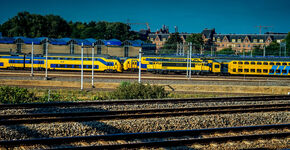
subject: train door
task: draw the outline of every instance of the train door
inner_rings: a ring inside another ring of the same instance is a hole
[[[132,60],[131,62],[131,66],[132,70],[138,69],[138,64],[137,66],[138,62],[137,60]]]
[[[221,73],[224,74],[228,74],[228,64],[226,64],[222,63],[221,66]]]

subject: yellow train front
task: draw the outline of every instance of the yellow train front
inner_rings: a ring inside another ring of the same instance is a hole
[[[81,57],[71,56],[48,56],[48,62],[47,62],[49,71],[50,70],[81,70]],[[0,68],[11,69],[27,69],[31,68],[32,64],[32,57],[23,55],[17,56],[6,55],[2,55],[1,57],[0,55]],[[111,72],[122,72],[122,66],[119,60],[114,58],[96,57],[94,59],[94,70],[96,71]],[[46,65],[46,58],[44,57],[34,57],[33,60],[33,68],[37,70],[41,70],[45,69]],[[92,58],[90,57],[84,57],[83,62],[83,69],[86,70],[91,70],[92,68]]]

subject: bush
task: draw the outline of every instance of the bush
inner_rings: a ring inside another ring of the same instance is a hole
[[[146,99],[161,98],[165,98],[167,97],[169,93],[165,91],[164,87],[155,85],[144,84],[135,82],[134,83],[126,82],[122,82],[120,86],[113,92],[110,94],[110,98],[113,99]]]
[[[10,104],[26,103],[33,102],[36,98],[35,94],[33,92],[27,91],[29,90],[25,88],[13,87],[5,86],[1,86],[0,89],[0,101],[1,103]]]

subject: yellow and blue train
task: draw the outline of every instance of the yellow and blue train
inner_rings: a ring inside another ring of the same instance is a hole
[[[206,58],[198,57],[196,58],[192,58],[191,68],[192,74],[206,74],[229,75],[258,75],[269,76],[267,75],[276,76],[290,76],[290,59],[263,59],[259,58],[255,59],[230,58]],[[162,57],[159,56],[155,57],[142,57],[141,64],[141,69],[150,72],[155,73],[159,73],[164,74],[172,72],[177,73],[184,73],[190,68],[187,64],[187,58],[183,57]],[[137,58],[131,58],[124,61],[124,70],[136,70],[139,66]]]
[[[77,56],[48,56],[47,61],[49,71],[50,70],[81,70],[81,57]],[[0,55],[0,68],[11,69],[20,69],[31,68],[32,64],[32,57],[28,55],[21,55],[17,56],[7,55]],[[122,66],[119,60],[115,58],[105,57],[95,57],[94,60],[94,71],[113,72],[122,72]],[[37,70],[41,70],[45,69],[46,65],[46,57],[40,57],[34,57],[33,60],[33,68]],[[86,70],[91,70],[92,68],[92,57],[84,57],[83,60],[83,69]]]

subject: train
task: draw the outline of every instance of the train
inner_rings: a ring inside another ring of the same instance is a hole
[[[33,66],[34,70],[44,70],[46,67],[46,57],[40,56],[36,56],[32,58],[31,55],[19,55],[15,56],[11,55],[0,55],[0,68],[7,69],[29,69]],[[103,57],[94,57],[94,64],[92,64],[92,57],[83,57],[83,70],[88,71],[92,69],[92,67],[94,67],[94,71],[111,72],[123,72],[122,65],[119,60],[113,57],[107,57],[101,56]],[[69,70],[74,71],[81,70],[81,57],[77,56],[48,56],[47,59],[47,69],[50,70]],[[32,64],[32,60],[33,58],[33,62]]]
[[[262,58],[222,58],[200,57],[192,58],[190,65],[188,62],[188,58],[184,57],[160,57],[142,57],[141,64],[141,69],[149,72],[163,74],[167,74],[171,72],[174,73],[186,73],[191,67],[191,74],[197,74],[204,75],[202,74],[225,75],[256,75],[261,76],[259,75],[266,76],[290,76],[290,59],[278,59],[272,58],[268,59]],[[136,70],[139,66],[138,59],[130,58],[124,62],[124,70]]]
[[[141,70],[156,74],[165,74],[172,73],[181,74],[186,72],[190,69],[192,74],[205,75],[235,75],[282,76],[290,76],[290,59],[278,59],[270,58],[272,59],[258,58],[232,58],[210,57],[195,57],[191,58],[191,64],[189,64],[189,59],[182,56],[155,56],[143,56],[141,59]],[[94,62],[94,71],[109,72],[137,71],[139,68],[139,58],[126,58],[122,61],[119,57],[105,56],[97,56],[93,58]],[[48,56],[47,60],[48,70],[70,70],[74,71],[81,70],[81,57],[77,56]],[[0,69],[30,69],[32,66],[32,59],[31,55],[0,55]],[[33,67],[37,70],[44,70],[46,66],[46,57],[40,56],[35,56],[33,59]],[[92,57],[84,57],[83,62],[83,69],[89,72],[92,68]]]

